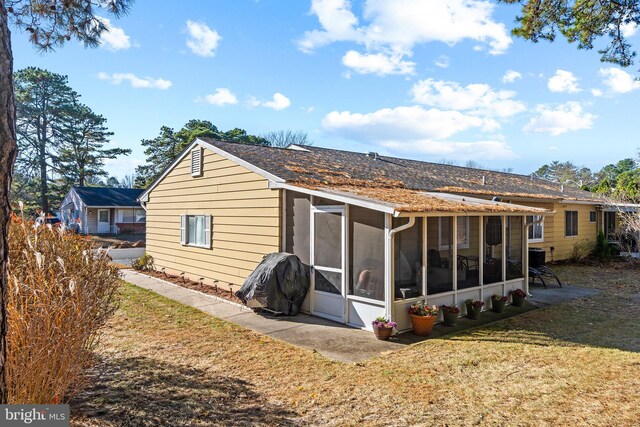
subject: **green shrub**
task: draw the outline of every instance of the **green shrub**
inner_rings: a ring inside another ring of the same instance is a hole
[[[598,234],[593,254],[598,259],[602,261],[610,261],[613,257],[615,253],[614,248],[608,241],[604,233],[601,230]]]
[[[135,270],[140,271],[148,271],[153,269],[154,260],[152,256],[148,254],[145,253],[144,255],[138,258],[132,262],[132,266]]]
[[[67,401],[83,383],[85,370],[93,363],[93,351],[98,341],[99,330],[107,321],[117,308],[117,290],[120,283],[120,277],[117,267],[113,266],[105,251],[93,252],[91,241],[74,233],[67,233],[59,227],[37,225],[14,216],[9,227],[9,259],[7,299],[7,348],[6,371],[9,404],[49,404]]]

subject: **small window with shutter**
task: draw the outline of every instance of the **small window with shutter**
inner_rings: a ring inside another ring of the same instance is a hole
[[[192,177],[202,177],[203,162],[202,157],[203,157],[202,152],[202,147],[198,146],[191,151],[191,173]]]
[[[191,246],[211,249],[212,233],[212,215],[181,215],[180,224],[180,243],[185,246]]]

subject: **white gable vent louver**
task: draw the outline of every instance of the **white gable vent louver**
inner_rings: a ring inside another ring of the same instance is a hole
[[[198,177],[202,176],[202,168],[203,164],[202,157],[202,147],[197,147],[191,151],[191,173],[192,177]]]

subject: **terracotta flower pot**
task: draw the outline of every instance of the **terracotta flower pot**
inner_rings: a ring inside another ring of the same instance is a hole
[[[493,311],[497,313],[501,313],[503,312],[505,307],[506,301],[492,299],[492,311]]]
[[[431,332],[437,317],[435,316],[417,316],[411,313],[411,320],[413,331],[416,335],[423,336],[429,336]]]
[[[455,313],[442,310],[443,316],[443,321],[444,325],[449,326],[455,326],[458,319],[459,313]]]
[[[482,311],[482,306],[480,307],[476,307],[472,305],[474,304],[468,303],[466,304],[467,316],[471,319],[478,319],[480,314]]]
[[[386,328],[375,328],[375,326],[373,330],[377,339],[382,340],[388,340],[393,332],[393,328],[388,327]]]
[[[516,306],[517,307],[522,307],[525,301],[526,297],[524,296],[520,296],[514,293],[515,294],[511,294],[512,300],[512,305]]]

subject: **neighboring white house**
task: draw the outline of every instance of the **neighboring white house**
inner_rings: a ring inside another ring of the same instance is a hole
[[[60,219],[66,226],[77,229],[78,233],[89,234],[145,234],[146,214],[137,199],[144,190],[138,189],[99,187],[72,187],[62,202],[60,210]]]

